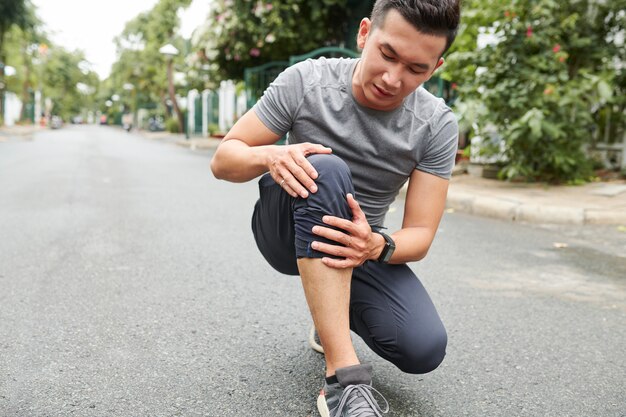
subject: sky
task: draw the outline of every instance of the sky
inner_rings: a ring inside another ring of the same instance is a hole
[[[53,42],[71,51],[78,49],[83,50],[94,71],[103,79],[109,75],[111,66],[116,61],[116,53],[113,39],[122,32],[127,22],[143,12],[150,10],[159,0],[33,0],[39,18],[44,22],[45,28]],[[185,11],[181,20],[181,34],[186,37],[190,37],[192,31],[204,21],[208,12],[210,0],[193,0],[191,5]]]

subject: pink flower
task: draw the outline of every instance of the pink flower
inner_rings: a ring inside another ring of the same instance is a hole
[[[254,48],[250,49],[249,53],[252,57],[256,57],[260,56],[261,52],[258,48]]]
[[[452,83],[451,86],[452,90],[457,90],[458,87],[457,83]]]
[[[559,44],[555,44],[555,45],[552,49],[554,53],[558,53],[561,49],[561,46]]]
[[[504,11],[504,16],[508,18],[509,16],[510,18],[510,12],[507,10]]]
[[[533,34],[533,30],[531,26],[528,26],[527,29],[526,33],[526,37],[531,38]]]
[[[234,60],[236,61],[240,61],[241,59],[240,55],[239,54],[235,54],[237,55],[234,55]]]
[[[267,11],[269,11],[273,9],[273,5],[271,3],[267,3],[266,6],[265,5]]]

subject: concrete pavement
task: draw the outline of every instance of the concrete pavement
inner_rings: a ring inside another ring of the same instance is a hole
[[[515,221],[537,223],[578,225],[595,224],[615,225],[626,227],[626,180],[617,180],[606,182],[599,182],[576,186],[516,183],[506,182],[478,177],[462,173],[452,177],[448,194],[447,207],[448,211],[458,211],[483,216]],[[162,132],[134,131],[151,140],[164,141],[195,150],[211,150],[216,148],[221,140],[214,138],[193,138],[187,139],[181,134]],[[18,126],[0,129],[0,142],[13,138],[29,139],[42,128]]]

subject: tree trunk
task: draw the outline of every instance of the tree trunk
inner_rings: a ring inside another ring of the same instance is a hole
[[[183,115],[178,105],[175,95],[175,90],[173,80],[173,61],[171,58],[168,63],[167,70],[168,83],[169,95],[171,101],[178,120],[179,129],[179,133],[184,133],[184,120]]]
[[[3,50],[5,37],[6,29],[4,25],[0,25],[0,126],[4,125],[4,104],[5,82],[5,60],[6,58]]]
[[[29,92],[28,92],[30,85],[30,67],[27,60],[26,52],[24,53],[25,65],[25,73],[24,82],[22,88],[22,102],[19,119],[21,121],[25,121],[25,112],[27,104],[30,100]]]

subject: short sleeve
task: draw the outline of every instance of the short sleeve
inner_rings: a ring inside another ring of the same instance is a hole
[[[438,176],[445,179],[450,179],[455,162],[456,153],[458,146],[458,123],[456,117],[450,109],[446,105],[441,105],[437,110],[431,121],[431,133],[423,156],[415,168],[418,170]]]
[[[275,133],[281,136],[285,135],[291,128],[304,93],[304,80],[307,78],[305,72],[307,68],[306,62],[302,62],[288,68],[280,74],[270,85],[265,91],[260,100],[254,105],[253,109],[255,113],[266,126]]]

